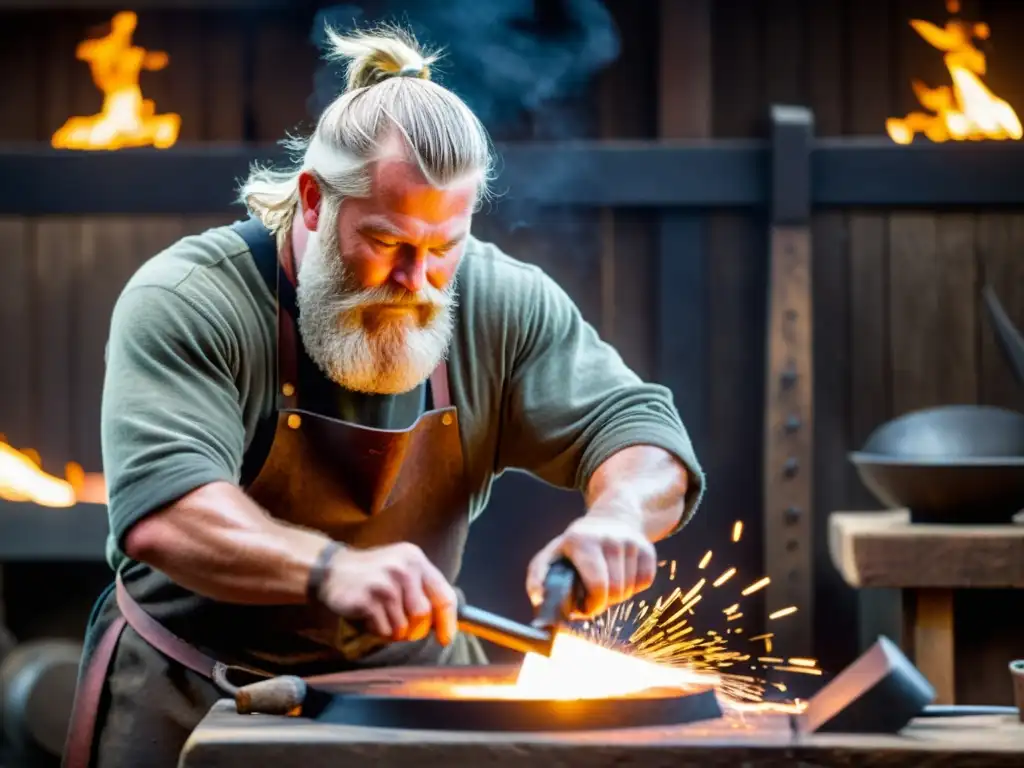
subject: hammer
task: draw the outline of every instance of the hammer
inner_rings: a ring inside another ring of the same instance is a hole
[[[462,631],[516,651],[550,656],[559,628],[570,621],[572,614],[583,609],[586,596],[584,587],[576,569],[568,558],[563,557],[552,564],[545,579],[543,599],[530,626],[522,624],[485,610],[460,602],[457,609],[458,628]],[[260,714],[293,715],[300,712],[308,690],[306,680],[293,676],[280,676],[239,687],[233,686],[227,678],[228,667],[219,664],[214,671],[214,682],[236,702],[236,709],[241,714]],[[354,656],[374,649],[384,642],[343,621],[338,646]]]
[[[583,609],[586,596],[584,587],[575,567],[568,558],[562,557],[551,565],[545,579],[543,599],[530,626],[468,604],[460,599],[457,609],[457,623],[460,630],[466,633],[516,651],[550,656],[555,637],[560,626],[569,623],[572,614]],[[361,622],[350,622],[341,620],[335,645],[349,658],[359,658],[386,644],[385,640],[367,633]]]
[[[554,640],[561,626],[568,623],[573,613],[583,609],[586,596],[583,584],[575,567],[568,558],[562,557],[552,563],[545,578],[543,599],[530,625],[525,625],[476,607],[459,603],[457,614],[459,629],[467,633],[505,647],[522,652],[550,656]]]

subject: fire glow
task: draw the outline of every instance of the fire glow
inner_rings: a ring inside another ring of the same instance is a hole
[[[72,506],[79,502],[106,503],[106,489],[102,474],[85,473],[77,463],[69,463],[66,468],[66,477],[62,479],[45,472],[41,467],[41,459],[34,450],[20,451],[9,445],[4,437],[0,434],[0,499],[16,502],[29,502],[42,506],[59,508]]]
[[[130,147],[154,146],[161,149],[171,147],[177,140],[181,122],[180,116],[173,113],[157,114],[154,102],[143,97],[140,85],[141,70],[156,71],[164,69],[170,61],[166,52],[150,51],[134,45],[132,40],[137,24],[137,14],[128,11],[115,14],[110,25],[110,31],[106,36],[84,41],[76,48],[76,58],[89,64],[95,85],[103,94],[101,112],[95,115],[70,117],[51,139],[53,148],[84,150],[113,150]]]
[[[914,30],[933,47],[943,52],[944,62],[953,84],[930,88],[916,79],[912,84],[915,95],[926,112],[912,112],[904,118],[889,118],[886,123],[887,134],[896,144],[909,145],[918,133],[935,142],[1022,139],[1022,127],[1018,116],[1008,103],[994,94],[981,80],[987,70],[985,55],[973,45],[973,40],[987,40],[991,32],[985,23],[970,23],[953,17],[941,28],[929,22],[915,19],[910,22]],[[947,2],[947,8],[951,14],[959,13],[959,2]]]
[[[472,698],[533,699],[546,700],[573,700],[631,696],[656,688],[685,688],[715,686],[719,683],[718,675],[662,666],[638,656],[625,653],[601,645],[584,636],[563,632],[556,637],[550,658],[535,654],[527,654],[514,684],[456,686],[455,694]]]

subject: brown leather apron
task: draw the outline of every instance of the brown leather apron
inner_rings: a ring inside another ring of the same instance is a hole
[[[442,363],[430,378],[431,407],[409,429],[389,430],[364,427],[304,410],[299,391],[298,360],[304,353],[298,341],[294,317],[285,308],[295,295],[292,280],[277,263],[277,249],[271,236],[255,219],[234,226],[249,245],[255,260],[272,258],[278,275],[278,395],[276,425],[266,457],[246,492],[280,520],[324,532],[333,539],[362,548],[405,541],[417,544],[452,583],[459,573],[469,522],[469,504],[456,409],[450,405],[446,364]],[[296,648],[307,649],[312,660],[326,662],[338,671],[395,665],[450,663],[454,644],[445,649],[431,636],[417,643],[368,642],[351,625],[314,606],[222,606],[256,638],[246,657],[265,664],[249,665],[258,671],[277,668],[281,662],[296,663]],[[88,768],[93,750],[98,708],[121,637],[127,626],[165,657],[209,680],[216,660],[156,621],[133,598],[118,574],[115,588],[119,616],[108,625],[84,665],[79,682],[63,763],[66,768]]]

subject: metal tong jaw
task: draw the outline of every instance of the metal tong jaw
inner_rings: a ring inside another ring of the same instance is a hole
[[[563,625],[570,623],[572,614],[583,610],[585,605],[586,591],[577,569],[567,557],[562,557],[551,564],[544,582],[544,597],[530,626],[554,633]]]

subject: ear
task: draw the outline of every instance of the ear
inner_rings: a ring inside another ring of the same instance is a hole
[[[303,223],[309,231],[317,231],[321,198],[321,192],[316,178],[308,172],[304,171],[299,174],[298,182],[300,203],[302,210]]]

